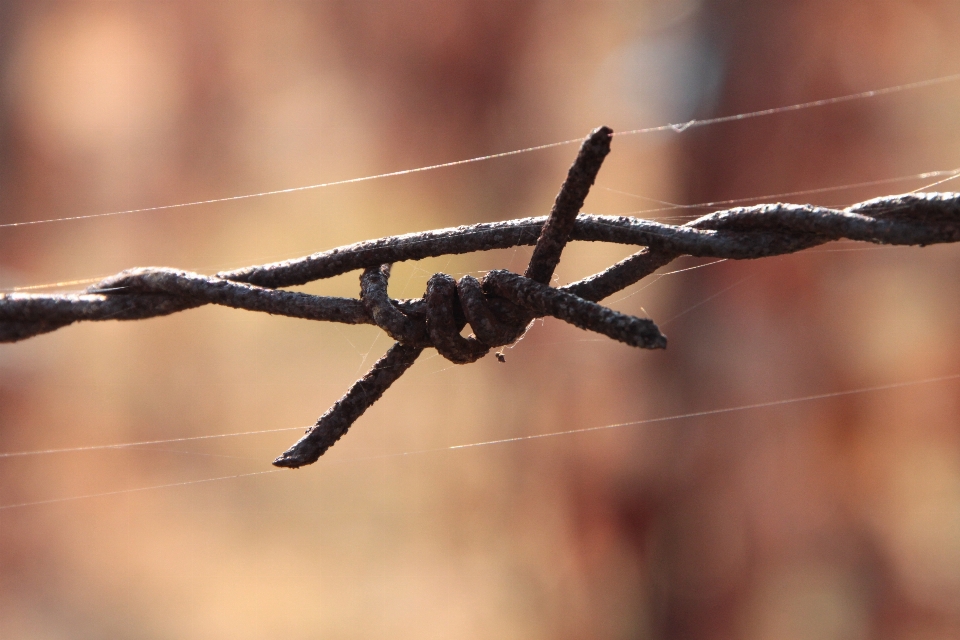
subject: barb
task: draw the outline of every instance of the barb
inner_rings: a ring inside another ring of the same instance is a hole
[[[412,365],[423,350],[421,347],[411,346],[396,342],[365,376],[356,382],[342,399],[337,401],[298,442],[276,459],[273,464],[278,467],[297,468],[314,462],[345,433],[360,416],[381,397],[384,392]]]
[[[275,466],[296,468],[316,461],[410,367],[425,348],[433,348],[454,364],[468,364],[521,337],[533,318],[551,316],[640,348],[666,348],[666,339],[652,320],[625,315],[596,303],[633,284],[682,255],[723,259],[753,259],[795,252],[840,239],[892,245],[925,245],[960,241],[960,193],[911,193],[874,199],[842,209],[778,203],[734,208],[707,215],[679,226],[623,216],[584,215],[579,212],[609,149],[613,131],[602,126],[587,137],[570,169],[549,216],[436,230],[365,241],[296,259],[219,273],[211,276],[166,268],[135,268],[105,279],[78,295],[0,294],[0,342],[14,342],[61,328],[78,321],[134,320],[160,316],[210,304],[312,320],[377,325],[397,342],[297,443],[274,461]],[[458,281],[443,273],[431,276],[423,299],[395,300],[386,293],[392,262],[527,245],[536,245],[524,276],[494,269],[480,281],[468,275]],[[560,288],[548,286],[567,241],[615,242],[642,247],[638,252],[603,271]],[[362,269],[360,298],[326,297],[281,289]],[[460,332],[469,323],[474,335],[463,337]]]
[[[584,143],[559,192],[551,212],[543,226],[528,267],[524,276],[544,285],[548,284],[560,259],[562,251],[569,239],[577,217],[593,184],[605,158],[609,154],[612,131],[609,127],[600,127],[591,133]]]

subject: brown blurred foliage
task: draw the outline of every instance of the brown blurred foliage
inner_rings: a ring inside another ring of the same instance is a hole
[[[453,451],[453,445],[615,424],[956,374],[960,342],[960,255],[955,247],[892,249],[838,243],[805,253],[756,262],[715,264],[636,286],[610,304],[657,320],[672,340],[666,353],[637,352],[547,319],[497,361],[460,367],[426,356],[317,466],[284,472],[0,510],[0,637],[7,638],[873,638],[954,638],[960,633],[960,392],[951,381]],[[796,103],[958,73],[960,13],[954,0],[448,1],[0,3],[0,224],[111,212],[334,181],[574,138],[603,123],[622,130]],[[205,308],[147,322],[80,325],[0,349],[0,453],[298,427],[312,422],[389,344],[372,327],[335,327],[223,309]],[[82,289],[84,282],[131,266],[162,265],[206,271],[284,259],[363,239],[435,227],[545,213],[575,150],[571,146],[448,169],[285,195],[0,230],[0,288]],[[659,207],[628,194],[692,204],[864,182],[958,166],[958,84],[664,135],[618,137],[586,209],[618,214]],[[0,459],[0,506],[259,472],[298,434],[278,433]],[[528,251],[518,250],[397,265],[390,292],[399,297],[418,296],[428,275],[523,267]],[[560,265],[561,282],[584,276],[625,255],[626,248],[573,246]],[[841,205],[926,184],[902,182],[774,199]],[[355,276],[307,286],[309,291],[355,296]],[[666,272],[701,264],[681,259]]]

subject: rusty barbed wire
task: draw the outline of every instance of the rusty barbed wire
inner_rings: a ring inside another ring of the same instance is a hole
[[[629,217],[578,214],[609,150],[613,130],[600,126],[585,139],[548,216],[450,228],[365,241],[292,260],[206,275],[167,268],[134,268],[103,280],[80,295],[0,294],[0,342],[14,342],[61,328],[78,321],[146,319],[211,304],[312,320],[377,325],[397,342],[295,444],[273,461],[275,466],[295,468],[315,462],[415,361],[425,348],[434,348],[449,361],[464,365],[518,339],[535,318],[550,316],[642,349],[666,348],[667,340],[652,320],[626,315],[596,303],[631,285],[682,255],[732,259],[753,259],[791,253],[840,239],[895,245],[925,245],[960,241],[960,193],[914,193],[873,199],[841,210],[809,205],[769,204],[732,208],[677,226]],[[423,299],[395,300],[386,291],[393,262],[534,244],[531,260],[523,276],[501,270],[489,271],[481,281],[467,274],[458,281],[443,273],[430,277]],[[610,242],[644,247],[635,254],[588,278],[557,288],[548,286],[566,244],[569,240]],[[361,269],[359,299],[310,295],[281,289]],[[465,338],[460,333],[468,323],[474,334]]]

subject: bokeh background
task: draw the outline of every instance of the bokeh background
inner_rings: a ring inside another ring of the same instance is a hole
[[[396,638],[932,639],[960,637],[960,386],[953,380],[468,449],[449,446],[667,417],[960,374],[960,247],[880,248],[840,242],[792,256],[743,263],[725,262],[648,280],[607,301],[615,308],[655,318],[672,340],[667,352],[642,352],[546,319],[497,362],[492,358],[458,368],[429,353],[316,465],[304,469],[140,491],[125,491],[263,471],[299,434],[295,430],[114,449],[0,458],[0,508],[0,522],[0,635],[4,638]],[[330,1],[326,2],[1,2],[0,7],[0,224],[89,215],[336,181],[576,138],[602,123],[624,130],[792,104],[960,73],[960,7],[955,0]],[[78,325],[0,349],[0,453],[304,427],[312,423],[389,345],[375,328],[321,324],[208,307],[160,319]],[[0,289],[71,292],[126,267],[158,264],[207,272],[303,255],[353,241],[424,229],[546,213],[577,147],[567,146],[441,170],[270,197],[0,229]],[[960,82],[863,100],[685,131],[618,137],[585,210],[679,220],[713,209],[664,206],[752,198],[839,205],[924,187],[933,180],[904,180],[791,196],[779,195],[960,167]],[[419,297],[428,275],[523,267],[529,249],[396,265],[390,291],[397,297]],[[625,256],[628,247],[569,246],[558,274],[560,283],[583,277]],[[303,288],[336,295],[357,295],[356,273]],[[663,272],[706,264],[683,258]]]

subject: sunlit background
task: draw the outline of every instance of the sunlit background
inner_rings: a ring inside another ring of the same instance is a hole
[[[616,309],[654,318],[671,340],[666,352],[643,352],[549,319],[539,323],[499,363],[492,357],[458,368],[429,351],[316,466],[273,473],[270,464],[385,351],[391,342],[374,327],[339,326],[210,307],[147,321],[80,324],[0,349],[0,454],[260,431],[268,433],[0,458],[0,637],[153,639],[380,638],[946,639],[960,637],[960,380],[915,382],[960,374],[960,247],[884,248],[841,241],[796,255],[743,263],[680,259],[657,275],[605,301]],[[622,131],[802,103],[960,73],[960,8],[955,0],[766,0],[193,2],[0,2],[0,224],[89,216],[339,181],[578,138],[602,123]],[[204,205],[0,228],[0,290],[71,292],[127,267],[159,265],[205,272],[275,261],[389,234],[545,214],[576,151],[576,144],[422,173]],[[729,200],[807,202],[843,206],[871,197],[920,189],[944,178],[909,175],[960,168],[960,81],[724,124],[618,137],[584,211],[681,221],[722,207],[671,207]],[[430,274],[524,268],[529,248],[395,265],[390,293],[418,298]],[[632,248],[576,244],[566,250],[557,282],[569,282],[609,266]],[[357,296],[357,273],[303,287],[313,293]],[[457,449],[451,446],[621,424],[610,429]]]

